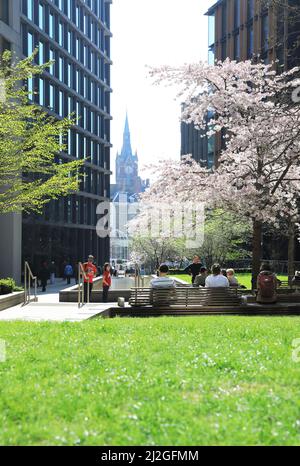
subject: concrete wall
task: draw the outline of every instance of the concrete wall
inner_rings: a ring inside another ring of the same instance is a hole
[[[16,214],[13,213],[9,214],[0,215],[0,278],[13,277],[18,285],[21,281],[21,267],[22,253],[21,249],[22,239],[22,218],[21,214]]]

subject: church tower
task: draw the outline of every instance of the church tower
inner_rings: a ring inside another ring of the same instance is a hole
[[[128,115],[126,114],[125,124],[123,138],[123,144],[122,149],[120,155],[118,152],[116,159],[116,180],[117,190],[120,192],[125,192],[130,195],[142,192],[142,183],[140,178],[138,174],[138,158],[137,153],[133,154],[131,143],[131,138],[129,126]]]

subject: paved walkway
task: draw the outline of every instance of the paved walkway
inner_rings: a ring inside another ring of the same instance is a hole
[[[0,321],[22,320],[29,321],[64,321],[77,322],[89,319],[108,308],[117,305],[114,303],[92,303],[79,308],[78,307],[77,303],[59,303],[59,291],[75,284],[74,280],[72,280],[71,285],[67,285],[66,282],[59,279],[55,285],[48,285],[46,292],[42,292],[40,288],[38,291],[38,303],[31,303],[25,306],[19,305],[0,312]]]

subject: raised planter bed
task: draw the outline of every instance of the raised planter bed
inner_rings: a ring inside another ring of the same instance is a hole
[[[0,311],[2,311],[11,307],[15,306],[24,302],[24,291],[20,291],[22,292],[15,292],[5,295],[0,295]]]

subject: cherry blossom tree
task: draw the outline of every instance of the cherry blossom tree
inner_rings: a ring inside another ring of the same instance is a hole
[[[299,218],[297,201],[300,184],[300,105],[291,106],[290,102],[300,84],[297,68],[278,76],[271,65],[255,64],[248,61],[238,63],[228,59],[213,65],[202,63],[182,66],[174,68],[166,66],[150,70],[156,84],[166,83],[179,89],[177,97],[185,102],[182,119],[188,123],[193,122],[197,128],[206,131],[208,136],[214,135],[222,143],[215,168],[209,170],[201,167],[188,156],[178,162],[173,160],[161,162],[155,171],[160,175],[143,197],[144,202],[177,201],[184,203],[191,200],[205,202],[208,208],[222,208],[252,221],[253,251],[253,286],[255,286],[262,254],[262,228],[264,224],[279,225],[281,219],[285,219],[287,229],[291,219]],[[207,130],[207,112],[213,115]]]

